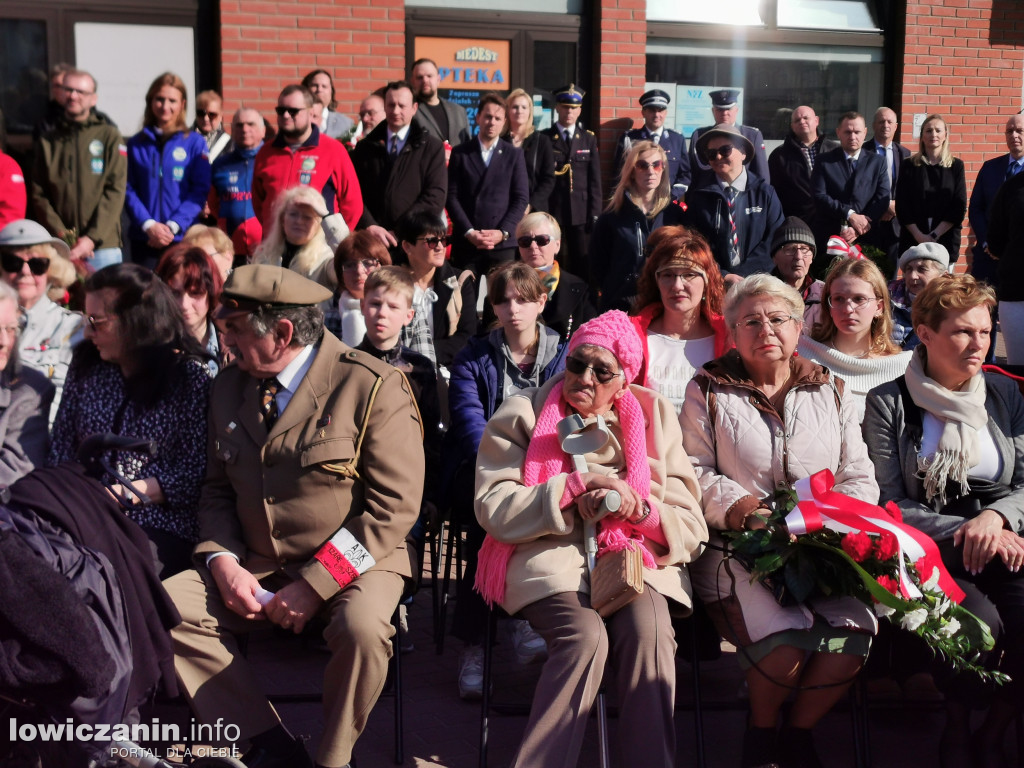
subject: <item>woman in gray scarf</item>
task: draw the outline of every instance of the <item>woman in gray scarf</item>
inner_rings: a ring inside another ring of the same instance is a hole
[[[881,494],[880,503],[897,502],[905,520],[937,541],[945,565],[967,595],[961,604],[988,623],[998,644],[990,659],[1014,680],[998,688],[982,727],[972,736],[969,729],[970,711],[990,694],[975,676],[953,675],[947,667],[936,671],[937,681],[946,691],[947,723],[940,745],[941,765],[1005,766],[1002,748],[1006,729],[1019,713],[1024,691],[1024,540],[1020,535],[1024,528],[1024,401],[1015,381],[999,373],[982,371],[992,328],[991,312],[997,302],[991,288],[967,275],[941,276],[931,281],[915,299],[912,309],[912,323],[921,340],[903,377],[869,391],[863,428]]]

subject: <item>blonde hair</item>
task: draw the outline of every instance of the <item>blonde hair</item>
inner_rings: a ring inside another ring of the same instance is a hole
[[[535,131],[533,120],[534,112],[533,98],[522,88],[517,88],[510,92],[505,101],[506,113],[506,118],[511,112],[512,102],[518,98],[522,98],[526,100],[529,107],[529,117],[522,137],[524,140]],[[505,134],[509,135],[511,132],[510,122],[506,119],[506,125]]]
[[[199,247],[208,242],[212,244],[218,253],[234,253],[234,246],[230,237],[222,229],[201,224],[192,224],[185,232],[182,239],[182,243]]]
[[[656,191],[652,207],[646,214],[651,218],[666,208],[671,201],[671,189],[668,170],[667,154],[661,146],[651,141],[640,141],[633,144],[625,157],[619,181],[611,200],[606,210],[618,212],[622,210],[626,197],[626,193],[631,190],[634,170],[641,155],[651,152],[656,152],[662,163],[662,172],[661,181]]]
[[[549,229],[554,240],[561,240],[562,233],[556,219],[548,213],[543,211],[535,211],[526,215],[520,222],[516,229],[516,238],[520,237],[530,230],[536,228],[540,225],[546,225]]]
[[[308,186],[297,186],[289,189],[282,193],[274,205],[272,223],[262,242],[252,255],[251,263],[277,263],[277,259],[284,254],[286,241],[283,224],[284,215],[290,204],[303,205],[313,208],[314,212],[326,209],[326,204],[323,197],[320,193]],[[317,226],[310,241],[300,247],[293,258],[293,263],[301,263],[306,253],[316,253],[327,248],[325,235],[321,227]],[[317,217],[323,219],[318,212]]]
[[[949,144],[950,132],[948,124],[940,114],[932,113],[927,116],[921,126],[920,132],[919,151],[912,156],[912,161],[914,165],[920,166],[925,163],[926,153],[924,142],[924,133],[925,129],[930,122],[939,121],[943,123],[946,133],[943,143],[940,148],[939,153],[940,160],[939,166],[946,168],[952,167],[953,156],[949,148]]]
[[[892,339],[893,324],[891,309],[891,299],[885,279],[878,267],[871,261],[867,259],[846,258],[835,261],[827,274],[821,296],[822,311],[819,320],[814,326],[810,335],[812,339],[821,343],[829,343],[837,332],[829,304],[832,284],[839,278],[848,277],[863,280],[870,285],[876,300],[881,300],[882,314],[872,319],[870,330],[871,335],[869,349],[871,353],[880,356],[895,355],[903,350]]]
[[[364,284],[363,293],[365,298],[371,291],[381,288],[386,292],[394,292],[399,294],[407,300],[408,306],[412,308],[415,292],[415,282],[409,269],[398,266],[382,266],[368,275]]]

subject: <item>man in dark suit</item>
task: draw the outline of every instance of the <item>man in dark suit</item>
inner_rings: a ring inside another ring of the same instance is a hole
[[[754,156],[750,159],[748,170],[768,182],[770,174],[763,135],[758,128],[736,124],[738,109],[738,99],[739,91],[734,89],[722,89],[709,92],[715,124],[696,129],[691,137],[689,151],[689,162],[691,178],[691,186],[703,185],[713,182],[715,174],[703,158],[699,157],[696,149],[699,138],[702,133],[722,124],[733,126],[750,141],[754,149]]]
[[[549,210],[559,223],[563,236],[559,261],[568,271],[592,283],[588,259],[588,236],[603,207],[598,141],[592,131],[585,130],[578,120],[585,92],[570,84],[555,91],[557,123],[544,131],[552,141],[555,164],[556,183],[549,202]]]
[[[874,152],[884,159],[890,184],[890,202],[888,208],[876,226],[861,241],[877,247],[888,253],[894,271],[899,257],[899,224],[895,217],[895,193],[902,161],[910,156],[911,151],[894,140],[899,125],[897,116],[893,110],[883,106],[876,110],[873,121],[873,139],[865,143],[865,149],[870,152]]]
[[[352,159],[363,195],[364,209],[357,228],[368,230],[388,248],[396,248],[398,243],[393,231],[395,223],[405,214],[422,210],[439,217],[445,205],[447,192],[447,176],[443,143],[413,119],[419,110],[411,88],[404,80],[388,83],[385,93],[385,121],[375,127],[353,150]]]
[[[814,221],[816,213],[816,205],[811,188],[811,175],[819,157],[825,153],[839,146],[838,142],[818,135],[819,118],[811,106],[797,106],[791,116],[791,130],[782,144],[772,152],[769,158],[770,181],[777,194],[786,217],[797,217],[807,223]]]
[[[226,282],[217,315],[226,342],[236,353],[235,362],[221,370],[211,394],[207,472],[199,507],[200,541],[194,552],[195,567],[164,582],[183,619],[173,632],[176,672],[199,721],[233,723],[252,746],[241,761],[250,768],[313,768],[303,744],[289,734],[240,655],[236,636],[270,624],[299,634],[314,615],[326,621],[323,637],[330,653],[323,680],[325,724],[315,763],[321,766],[345,766],[382,687],[392,649],[391,617],[413,572],[406,539],[418,517],[424,481],[422,426],[407,379],[398,370],[365,353],[349,348],[324,329],[318,303],[330,299],[330,291],[290,270],[268,265],[245,265],[234,270]]]
[[[439,71],[435,63],[431,59],[422,58],[414,62],[411,72],[411,78],[417,101],[421,106],[415,119],[433,136],[453,147],[470,140],[471,134],[465,109],[459,105],[439,97],[437,90],[440,83]]]
[[[447,210],[452,223],[453,239],[452,262],[459,269],[470,268],[478,275],[485,274],[493,265],[514,259],[516,245],[512,237],[524,215],[529,201],[529,188],[523,152],[499,137],[507,119],[504,100],[495,93],[486,93],[481,97],[477,113],[478,137],[453,149],[448,170]]]
[[[625,156],[632,143],[640,141],[653,141],[665,150],[668,160],[668,172],[673,198],[681,199],[690,183],[690,169],[685,137],[679,133],[664,127],[670,96],[663,90],[656,89],[645,92],[639,99],[645,124],[640,128],[632,129],[624,133],[617,144],[613,163],[616,179],[621,172]]]
[[[1004,181],[1016,175],[1024,164],[1024,114],[1016,114],[1009,118],[1005,127],[1005,136],[1008,153],[985,161],[980,170],[972,190],[968,215],[971,229],[970,250],[972,258],[969,268],[970,272],[976,279],[995,285],[998,265],[989,251],[988,235],[992,204]]]
[[[863,116],[855,112],[848,112],[841,116],[837,132],[841,146],[821,156],[812,175],[812,188],[818,209],[814,227],[818,256],[812,266],[815,275],[820,275],[827,266],[827,240],[832,235],[838,235],[849,242],[862,237],[875,227],[889,208],[890,196],[889,179],[885,162],[879,154],[864,150],[863,142],[866,136],[866,126]]]

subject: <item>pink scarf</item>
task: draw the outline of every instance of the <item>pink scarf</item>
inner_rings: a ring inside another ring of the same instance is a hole
[[[538,485],[560,474],[571,474],[574,470],[570,458],[561,448],[557,434],[557,423],[568,414],[560,382],[550,392],[538,417],[527,451],[523,469],[523,482],[527,487]],[[626,483],[647,501],[650,495],[651,475],[647,457],[644,414],[637,398],[628,389],[616,403],[615,409],[620,422],[627,468]],[[499,542],[488,533],[479,552],[475,588],[489,605],[500,604],[504,601],[508,565],[516,545]],[[645,567],[656,568],[654,557],[644,542],[644,536],[628,522],[607,517],[598,523],[598,558],[609,552],[640,547]]]

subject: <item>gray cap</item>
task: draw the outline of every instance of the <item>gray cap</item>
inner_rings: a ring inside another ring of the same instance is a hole
[[[816,254],[816,244],[814,236],[808,225],[800,217],[791,216],[786,218],[773,235],[770,252],[773,257],[783,246],[792,243],[801,243],[809,246],[813,254]]]
[[[727,138],[733,141],[733,145],[741,149],[745,155],[745,163],[749,165],[754,155],[754,147],[750,140],[745,136],[734,126],[723,123],[720,123],[701,133],[697,140],[697,149],[698,157],[703,160],[710,140],[714,138]]]
[[[54,238],[41,224],[27,219],[20,219],[8,223],[0,232],[0,248],[23,248],[36,245],[47,244],[53,246],[63,258],[70,258],[70,249],[66,242],[58,238]]]
[[[944,270],[948,270],[949,264],[949,253],[945,247],[935,242],[930,242],[926,243],[921,243],[910,248],[903,252],[899,259],[898,266],[902,271],[909,262],[919,259],[926,259],[938,262]]]

